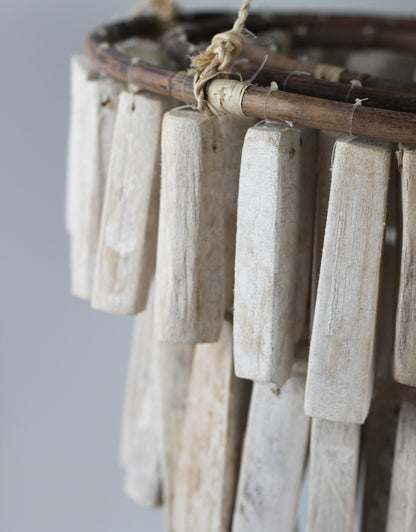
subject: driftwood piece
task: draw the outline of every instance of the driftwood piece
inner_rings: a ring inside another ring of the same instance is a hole
[[[233,523],[233,532],[248,532],[257,531],[270,532],[276,529],[277,523],[279,532],[293,532],[296,521],[296,515],[305,459],[308,447],[309,425],[309,418],[304,414],[303,407],[306,370],[306,355],[303,361],[295,362],[291,376],[280,391],[273,385],[256,383],[253,389],[243,451]],[[301,350],[308,350],[302,345]]]
[[[350,137],[338,140],[336,145],[324,245],[311,342],[305,403],[306,413],[311,416],[349,423],[363,423],[367,415],[372,393],[374,374],[374,348],[381,253],[387,204],[387,194],[391,157],[389,145]]]
[[[266,123],[252,127],[247,133],[242,155],[238,208],[235,281],[234,328],[235,369],[238,376],[260,382],[271,382],[281,387],[290,375],[295,346],[296,308],[296,273],[299,226],[300,148],[300,131],[283,125]]]
[[[120,460],[125,470],[125,479],[124,488],[127,494],[140,505],[146,507],[154,507],[161,504],[161,469],[160,464],[158,414],[156,390],[156,368],[153,345],[153,298],[151,295],[148,308],[136,317],[133,338],[128,374],[124,408],[120,452]]]
[[[71,98],[69,132],[68,139],[68,153],[66,187],[66,196],[65,227],[69,234],[72,234],[76,226],[79,213],[79,207],[78,188],[81,177],[85,173],[84,169],[87,159],[86,155],[85,132],[86,134],[85,124],[88,116],[87,112],[88,102],[85,89],[88,81],[96,80],[99,74],[95,66],[91,63],[87,57],[80,55],[75,55],[71,57],[70,65],[71,77]]]
[[[413,532],[416,528],[416,459],[416,401],[414,395],[410,396],[402,402],[400,413],[396,438],[395,450],[388,513],[388,517],[387,532]]]
[[[366,462],[365,475],[365,483],[363,507],[362,524],[361,528],[362,532],[378,532],[386,530],[387,516],[396,432],[401,395],[400,386],[389,379],[379,377],[375,384],[375,391],[368,420],[365,426],[365,458]]]
[[[331,181],[332,157],[336,140],[339,138],[340,134],[327,131],[320,131],[318,141],[318,161],[316,194],[313,253],[311,290],[310,325],[312,327],[320,269],[325,231],[329,199]]]
[[[218,119],[222,138],[222,148],[224,152],[223,165],[221,170],[224,194],[223,198],[224,204],[224,250],[225,256],[224,260],[225,274],[225,308],[227,309],[233,306],[234,292],[234,273],[236,241],[237,208],[241,155],[243,146],[244,138],[248,128],[254,125],[255,121],[252,119],[227,115]]]
[[[91,304],[93,308],[116,314],[133,314],[142,311],[146,306],[150,284],[154,273],[156,258],[160,187],[160,138],[163,115],[172,105],[171,100],[150,93],[132,94],[124,91],[120,97],[109,168],[102,219]]]
[[[302,337],[309,320],[309,311],[311,284],[311,275],[313,242],[317,173],[317,166],[319,150],[318,145],[319,136],[318,131],[307,128],[301,128],[300,194],[299,201],[299,239],[297,261],[296,290],[296,328],[295,339],[297,343]],[[308,336],[309,330],[305,335]]]
[[[395,342],[393,372],[395,380],[406,385],[416,386],[416,213],[415,209],[416,195],[416,148],[402,146],[399,154],[402,166],[400,179],[401,187],[401,202],[402,212],[401,216],[402,236],[401,264],[400,269],[400,280],[397,307]]]
[[[219,341],[214,344],[199,345],[196,350],[192,372],[182,440],[182,446],[176,473],[176,490],[174,500],[174,520],[172,529],[176,532],[226,532],[230,529],[239,468],[240,454],[248,406],[250,387],[249,383],[234,376],[232,357],[232,325],[224,321]]]
[[[311,436],[309,486],[308,499],[307,532],[352,532],[354,527],[356,489],[359,458],[360,425],[328,421],[314,417],[312,421]]]
[[[224,314],[224,228],[221,166],[223,161],[220,130],[217,119],[195,111],[182,109],[170,111],[164,117],[162,139],[162,179],[156,276],[156,335],[158,340],[171,342],[188,343],[215,342],[218,338]]]
[[[110,78],[101,78],[96,80],[89,81],[83,85],[83,122],[79,124],[79,132],[82,137],[83,149],[80,155],[83,159],[77,180],[73,200],[75,204],[73,218],[71,222],[71,291],[73,295],[85,299],[89,299],[91,295],[98,243],[105,188],[119,95],[124,85]]]
[[[157,391],[160,420],[160,438],[163,492],[163,500],[166,507],[165,514],[167,530],[172,530],[173,516],[173,504],[175,493],[175,472],[179,458],[183,426],[185,417],[187,399],[195,346],[184,344],[174,344],[155,342],[155,351],[157,369],[156,376]]]

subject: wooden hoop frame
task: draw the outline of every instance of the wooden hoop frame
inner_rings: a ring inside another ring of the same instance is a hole
[[[267,116],[270,121],[289,121],[303,126],[381,140],[416,144],[416,115],[414,111],[414,97],[409,98],[411,112],[362,106],[356,108],[353,104],[284,91],[270,92],[269,88],[252,85],[246,90],[242,102],[242,110],[246,116],[264,119],[264,104],[267,98]],[[233,16],[220,13],[198,13],[186,15],[178,15],[175,20],[168,24],[163,23],[154,17],[142,17],[121,21],[97,28],[88,38],[86,48],[89,56],[99,69],[120,80],[137,85],[146,90],[174,98],[188,104],[195,104],[193,80],[186,72],[165,69],[134,58],[120,51],[116,44],[131,37],[163,38],[164,34],[177,25],[194,26],[194,32],[200,31],[201,40],[232,24]],[[285,14],[263,15],[254,14],[249,17],[247,26],[253,33],[275,28],[295,28],[303,25],[315,30],[329,24],[333,29],[344,29],[350,31],[354,26],[359,33],[363,27],[371,27],[373,35],[388,29],[391,35],[401,35],[396,41],[413,43],[416,32],[416,19],[391,19],[329,15],[299,15]],[[189,43],[185,41],[182,56],[188,52]],[[401,96],[392,94],[390,99],[397,101]],[[409,92],[414,84],[407,84],[405,92]],[[405,100],[409,95],[401,95]]]

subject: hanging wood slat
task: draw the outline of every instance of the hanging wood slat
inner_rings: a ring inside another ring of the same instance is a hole
[[[394,358],[393,372],[395,380],[406,385],[416,386],[416,248],[416,214],[415,210],[416,194],[416,148],[402,146],[399,155],[401,162],[400,191],[401,199],[401,232],[402,241],[400,275],[400,281],[397,306]]]
[[[162,180],[156,274],[156,337],[161,341],[188,343],[214,342],[218,339],[223,319],[224,307],[224,228],[221,166],[222,159],[221,135],[217,119],[192,110],[183,109],[171,111],[164,116],[162,138]]]
[[[388,513],[387,532],[413,532],[416,528],[416,507],[414,502],[416,498],[416,401],[413,395],[403,401],[401,407],[397,431],[395,449]]]
[[[300,134],[298,130],[279,124],[266,123],[250,128],[246,136],[242,156],[238,203],[234,321],[235,370],[238,376],[260,382],[271,382],[281,387],[290,375],[295,347],[296,309],[296,272],[299,226],[300,148]]]
[[[79,171],[74,200],[76,204],[73,224],[71,244],[71,291],[74,296],[85,299],[90,299],[92,289],[105,188],[117,109],[119,95],[123,88],[122,84],[110,78],[101,78],[93,81],[88,81],[84,86],[84,94],[82,98],[85,105],[83,109],[82,136],[83,149],[82,154],[82,167]]]
[[[146,306],[150,284],[154,273],[156,257],[160,185],[160,144],[161,126],[164,113],[172,106],[171,100],[149,93],[134,94],[123,91],[120,99],[108,175],[94,278],[94,283],[91,303],[93,308],[116,314],[133,314],[142,311]]]
[[[372,392],[374,373],[374,346],[381,253],[387,204],[387,192],[390,173],[391,150],[389,145],[350,137],[338,140],[336,144],[328,212],[311,342],[305,402],[305,411],[309,415],[335,421],[350,423],[363,423],[368,413]]]
[[[278,523],[279,532],[293,532],[296,521],[296,513],[309,437],[309,418],[304,414],[303,407],[306,372],[306,364],[307,346],[302,344],[296,348],[299,360],[294,363],[292,375],[279,391],[274,384],[254,384],[245,438],[232,530],[236,532],[273,531]]]
[[[306,532],[352,532],[354,527],[356,490],[359,458],[360,425],[347,423],[340,423],[314,418],[312,422],[310,452],[310,464],[308,498],[308,508]]]
[[[142,506],[149,508],[161,505],[161,469],[159,443],[158,413],[156,387],[156,366],[153,345],[153,296],[151,295],[148,308],[136,317],[128,373],[123,418],[120,453],[120,460],[125,470],[124,490],[136,502]]]
[[[214,344],[197,345],[192,371],[182,439],[182,445],[176,473],[173,521],[173,530],[184,532],[228,532],[230,528],[239,468],[240,456],[249,400],[250,384],[235,377],[233,369],[232,352],[232,325],[224,321],[219,341]]]
[[[175,493],[175,473],[180,454],[182,434],[186,411],[186,407],[195,346],[186,344],[175,344],[155,342],[155,353],[157,370],[156,375],[157,392],[160,420],[160,439],[162,474],[163,492],[167,530],[172,530],[173,520],[173,508]]]

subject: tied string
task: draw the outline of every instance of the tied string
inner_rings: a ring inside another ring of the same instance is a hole
[[[198,109],[209,116],[218,115],[216,108],[205,99],[205,87],[206,83],[223,73],[228,69],[231,63],[241,52],[245,42],[245,37],[243,33],[244,25],[248,16],[251,0],[244,0],[239,12],[238,17],[233,26],[232,30],[217,34],[213,38],[210,45],[205,51],[198,55],[193,57],[191,65],[190,74],[194,76],[194,91],[197,102]]]
[[[349,132],[350,136],[353,136],[352,129],[353,124],[353,120],[354,114],[357,108],[357,107],[361,106],[364,101],[368,100],[368,98],[364,98],[362,99],[356,98],[353,107],[351,114],[349,128]]]

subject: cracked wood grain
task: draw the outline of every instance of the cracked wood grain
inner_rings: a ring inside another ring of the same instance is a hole
[[[238,205],[235,276],[234,324],[235,369],[237,376],[260,382],[271,382],[281,387],[290,375],[295,350],[296,306],[296,277],[299,230],[300,134],[298,130],[279,124],[266,123],[250,128],[245,139],[242,156]]]
[[[123,92],[120,97],[112,147],[101,225],[91,304],[93,308],[111,313],[124,315],[138,313],[146,307],[150,284],[155,271],[159,207],[160,181],[160,146],[161,126],[164,113],[172,106],[172,100],[146,92],[135,94]]]
[[[163,121],[162,144],[162,178],[156,274],[156,298],[155,327],[157,339],[161,341],[184,343],[214,342],[218,339],[224,314],[224,238],[223,193],[221,169],[223,160],[221,134],[217,119],[192,110],[178,109],[167,113]]]
[[[391,149],[388,144],[347,137],[338,140],[336,146],[324,243],[311,342],[305,400],[305,410],[308,415],[334,421],[350,423],[363,423],[368,413],[372,392],[374,376],[374,348],[381,254],[387,203],[387,192],[390,173]]]
[[[246,420],[250,390],[250,384],[243,380],[236,378],[233,371],[232,350],[232,325],[224,321],[219,341],[215,343],[198,345],[195,354],[190,383],[187,408],[183,430],[181,451],[177,466],[172,529],[176,532],[228,532],[230,528],[239,468],[241,448]]]

